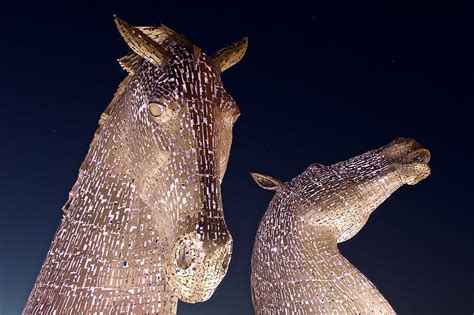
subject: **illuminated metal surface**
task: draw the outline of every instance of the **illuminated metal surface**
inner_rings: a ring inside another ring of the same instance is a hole
[[[134,27],[117,17],[116,24],[121,34],[133,52],[118,61],[129,74],[119,87],[112,101],[103,114],[88,153],[80,168],[78,178],[63,209],[64,214],[39,275],[24,310],[26,314],[59,314],[103,312],[107,314],[130,313],[150,313],[171,314],[176,312],[178,299],[192,303],[208,300],[226,273],[232,252],[232,239],[224,220],[220,187],[227,165],[232,138],[232,127],[240,112],[236,103],[224,89],[219,74],[239,61],[247,49],[247,38],[220,51],[214,57],[209,57],[185,38],[166,27]]]
[[[395,191],[404,184],[414,185],[430,174],[429,162],[430,154],[428,150],[421,148],[413,139],[397,139],[385,147],[365,153],[348,160],[328,166],[313,164],[309,168],[289,182],[283,183],[272,177],[255,173],[251,175],[261,187],[277,191],[268,208],[259,226],[253,250],[251,283],[252,289],[252,298],[256,314],[365,314],[372,313],[383,314],[394,313],[393,309],[373,284],[358,270],[339,253],[337,243],[350,239],[361,230],[374,210]]]

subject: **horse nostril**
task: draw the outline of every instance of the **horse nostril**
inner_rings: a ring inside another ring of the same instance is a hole
[[[419,148],[409,153],[404,157],[401,160],[402,164],[408,164],[418,162],[427,163],[429,162],[431,158],[431,154],[429,150],[424,148]]]
[[[189,268],[191,265],[192,261],[190,248],[186,247],[188,246],[183,246],[185,247],[180,248],[178,252],[178,257],[177,264],[180,268],[185,270]]]

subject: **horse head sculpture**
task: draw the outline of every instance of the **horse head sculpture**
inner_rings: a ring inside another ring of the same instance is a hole
[[[238,62],[243,56],[247,47],[246,38],[209,56],[183,36],[164,26],[154,27],[134,27],[116,16],[115,21],[120,33],[133,52],[118,61],[128,73],[110,104],[102,115],[97,130],[68,201],[63,209],[64,215],[24,311],[25,313],[64,312],[74,305],[80,311],[113,312],[150,312],[167,314],[176,312],[177,299],[192,303],[204,301],[210,297],[226,274],[232,251],[232,238],[225,223],[221,197],[221,184],[227,165],[232,139],[232,127],[239,115],[238,105],[224,89],[220,77],[222,72]]]
[[[256,173],[251,174],[255,181],[263,188],[277,191],[268,208],[259,226],[253,251],[251,284],[254,307],[257,314],[304,313],[320,314],[337,313],[394,313],[393,309],[373,284],[338,252],[337,244],[351,238],[359,232],[366,223],[371,213],[398,188],[405,184],[414,185],[431,174],[428,164],[430,157],[430,152],[411,139],[400,138],[386,146],[329,166],[313,164],[287,184],[272,177]]]

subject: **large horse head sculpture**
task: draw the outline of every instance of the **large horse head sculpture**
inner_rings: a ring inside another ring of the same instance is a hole
[[[427,149],[421,147],[415,140],[399,138],[387,145],[341,162],[330,165],[313,164],[289,182],[284,183],[272,177],[256,173],[251,174],[257,183],[263,188],[277,191],[268,208],[259,226],[252,256],[252,274],[251,279],[253,304],[256,314],[366,314],[370,313],[385,314],[394,314],[393,309],[376,287],[358,270],[340,254],[337,244],[353,237],[363,228],[372,212],[394,192],[404,184],[414,185],[429,176],[431,171],[428,165],[431,155]]]
[[[247,49],[247,38],[209,56],[183,36],[164,26],[154,27],[134,27],[116,16],[115,20],[120,33],[133,52],[118,60],[129,75],[121,84],[114,98],[103,114],[86,158],[81,167],[78,179],[64,208],[64,216],[26,307],[25,313],[51,310],[64,311],[71,305],[83,305],[79,310],[124,312],[135,311],[166,313],[176,312],[177,299],[192,303],[208,300],[226,273],[232,253],[232,238],[225,223],[221,197],[221,183],[227,166],[232,138],[232,127],[239,115],[238,105],[224,89],[220,77],[221,73],[239,61]]]

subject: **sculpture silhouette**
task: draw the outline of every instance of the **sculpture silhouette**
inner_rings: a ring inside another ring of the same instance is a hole
[[[337,244],[349,239],[359,232],[375,209],[396,190],[404,184],[414,185],[430,174],[429,162],[430,154],[428,150],[421,148],[413,139],[398,139],[386,146],[329,166],[314,164],[289,182],[283,183],[274,178],[256,173],[252,173],[254,180],[263,188],[277,191],[260,223],[253,250],[251,282],[253,303],[256,314],[361,314],[374,313],[381,314],[394,313],[393,309],[373,284],[338,252]]]
[[[232,239],[224,220],[220,187],[227,165],[232,138],[232,127],[239,114],[238,106],[222,86],[220,73],[238,62],[243,56],[247,47],[247,38],[209,57],[184,37],[164,26],[154,27],[134,27],[117,17],[116,24],[122,36],[133,51],[118,61],[129,74],[120,85],[116,94],[102,116],[86,157],[80,168],[78,178],[63,209],[63,217],[24,310],[24,314],[119,313],[150,313],[171,314],[176,312],[178,299],[192,303],[208,300],[226,273],[232,252]]]

